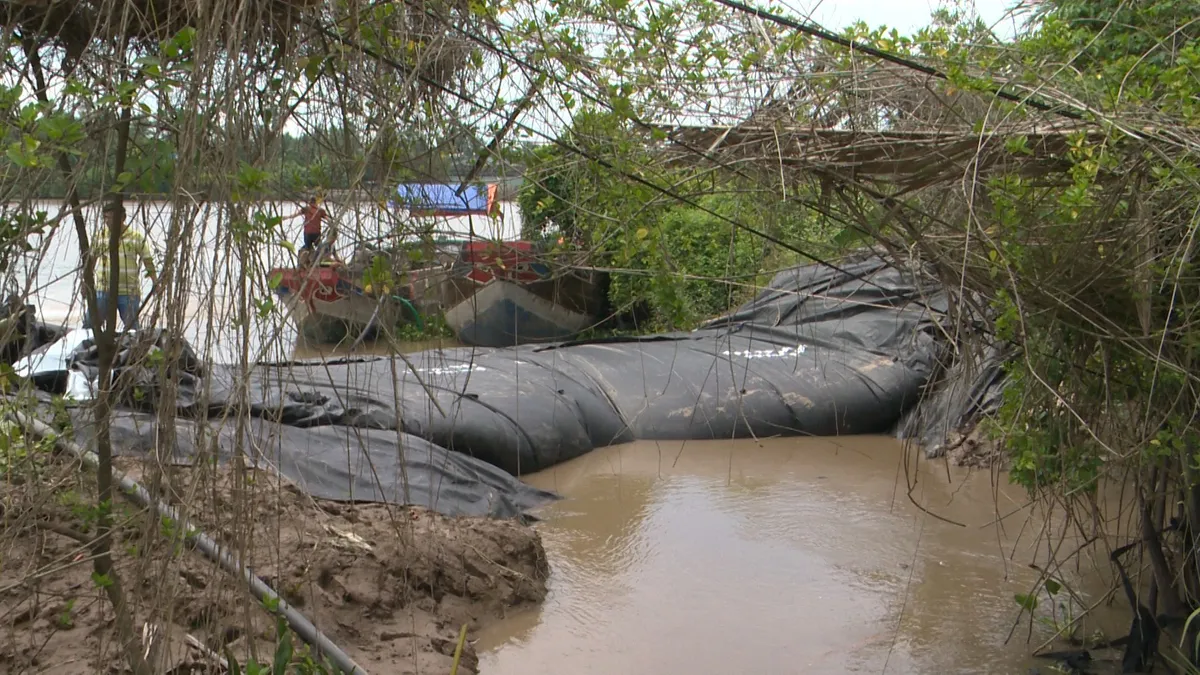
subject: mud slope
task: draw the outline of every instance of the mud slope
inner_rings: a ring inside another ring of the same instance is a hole
[[[192,505],[192,517],[214,536],[246,552],[253,569],[372,674],[449,673],[459,627],[465,622],[473,631],[512,609],[543,600],[548,569],[540,538],[531,528],[506,520],[446,517],[423,509],[376,505],[351,505],[316,501],[263,472],[202,468],[169,469],[171,478],[144,476],[143,483],[179,504]],[[37,476],[18,476],[0,484],[3,525],[0,551],[0,672],[92,673],[124,670],[111,606],[94,579],[86,543],[89,518],[94,518],[94,486],[79,483],[74,473],[55,464],[43,464]],[[135,606],[137,649],[160,655],[163,673],[222,672],[206,649],[269,662],[276,645],[275,620],[236,583],[196,553],[183,550],[173,528],[122,502],[114,513],[121,526],[113,547],[124,590]],[[475,673],[478,661],[468,639],[459,673]],[[136,477],[141,467],[125,466]]]

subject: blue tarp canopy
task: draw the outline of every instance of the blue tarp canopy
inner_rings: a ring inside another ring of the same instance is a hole
[[[460,186],[449,184],[412,183],[399,185],[394,203],[408,209],[412,215],[444,216],[487,215],[491,213],[495,207],[496,186],[491,184],[465,186],[459,194]]]

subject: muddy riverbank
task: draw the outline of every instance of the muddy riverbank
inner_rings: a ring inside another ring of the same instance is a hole
[[[197,468],[172,470],[163,493],[188,506],[209,533],[244,552],[251,567],[371,674],[449,673],[459,630],[466,623],[473,633],[508,612],[537,603],[544,597],[547,563],[537,532],[511,521],[448,518],[422,509],[315,501],[269,474]],[[121,662],[111,608],[92,572],[86,514],[94,500],[67,467],[45,467],[39,484],[19,480],[3,494],[3,556],[0,563],[1,671],[14,673],[95,673]],[[114,544],[116,565],[135,614],[139,650],[151,645],[162,650],[162,672],[193,672],[211,662],[204,650],[187,644],[188,635],[214,652],[269,663],[275,650],[276,628],[273,618],[236,582],[195,553],[173,545],[169,528],[122,504],[116,510],[116,520],[124,524]],[[478,660],[472,644],[466,644],[459,673],[476,673]]]
[[[1028,505],[1025,494],[992,472],[950,467],[942,460],[913,462],[895,440],[884,436],[727,442],[639,443],[606,448],[526,479],[567,498],[537,512],[551,570],[547,602],[484,629],[479,645],[483,673],[502,675],[567,670],[574,673],[709,673],[750,672],[825,673],[1023,673],[1040,664],[1028,654],[1054,632],[1051,623],[1020,618],[1015,596],[1033,590],[1040,574],[1028,565],[1043,561],[1047,540],[1071,547],[1080,536]],[[1088,604],[1102,600],[1109,588],[1094,571],[1082,568],[1065,582]],[[1115,635],[1128,626],[1125,606],[1101,604],[1082,631],[1098,629]]]
[[[568,498],[536,512],[543,520],[532,528],[505,521],[447,518],[418,509],[318,502],[260,472],[235,481],[229,470],[172,469],[169,494],[192,507],[207,529],[248,550],[253,567],[371,673],[449,673],[458,628],[465,622],[471,629],[460,672],[495,674],[566,671],[575,673],[744,672],[1024,673],[1037,663],[1028,653],[1054,632],[1053,622],[1019,620],[1015,597],[1035,587],[1047,537],[1073,546],[1076,536],[1027,505],[1024,494],[991,472],[953,468],[938,460],[907,464],[901,444],[884,436],[727,442],[635,443],[603,449],[526,479]],[[19,480],[4,495],[0,607],[6,638],[0,661],[7,672],[91,673],[117,658],[111,610],[94,580],[84,544],[63,532],[91,502],[70,497],[82,488],[65,468],[43,467],[42,486],[35,490]],[[274,649],[274,623],[241,588],[193,553],[169,549],[165,531],[147,532],[145,517],[122,505],[117,518],[128,523],[114,548],[127,590],[138,605],[138,621],[167,627],[167,667],[204,663],[202,652],[183,643],[185,633],[214,649],[268,661]],[[1065,580],[1083,603],[1101,605],[1082,630],[1118,634],[1127,618],[1123,605],[1105,606],[1103,576],[1082,568]],[[34,519],[57,527],[32,527]]]

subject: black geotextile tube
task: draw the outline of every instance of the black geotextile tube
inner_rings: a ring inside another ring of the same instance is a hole
[[[211,538],[187,522],[173,506],[156,499],[141,484],[114,470],[114,477],[118,478],[120,491],[126,497],[142,507],[154,509],[159,516],[169,518],[180,526],[186,540],[230,574],[242,577],[248,584],[253,595],[266,605],[275,606],[293,631],[340,672],[350,675],[367,675],[366,671],[355,663],[349,656],[322,633],[303,615],[292,607],[269,586]],[[39,438],[51,438],[59,446],[93,468],[98,466],[98,456],[67,439],[48,425],[20,412],[10,412],[18,423],[33,431]]]

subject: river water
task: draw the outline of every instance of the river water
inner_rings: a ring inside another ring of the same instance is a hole
[[[1027,653],[1053,632],[1048,626],[1024,620],[1007,643],[1019,612],[1014,596],[1031,591],[1039,576],[1028,564],[1041,560],[1049,537],[1075,547],[1078,537],[1027,507],[1025,495],[1000,476],[949,469],[943,463],[921,461],[904,470],[903,448],[888,437],[723,442],[638,443],[601,450],[526,479],[567,497],[538,513],[551,568],[550,593],[542,607],[510,617],[484,632],[478,642],[484,675],[521,675],[544,672],[646,675],[666,673],[1024,673],[1033,664]],[[252,361],[315,357],[340,351],[296,346],[296,331],[279,312],[255,320],[245,335],[232,321],[238,303],[266,294],[264,271],[291,258],[281,245],[264,246],[257,260],[243,261],[233,254],[219,217],[205,213],[199,220],[194,268],[185,279],[189,322],[184,335],[211,361],[235,361],[245,352]],[[80,319],[77,245],[70,227],[63,227],[15,265],[8,283],[32,285],[31,299],[46,320],[74,324]],[[167,205],[150,203],[131,209],[131,222],[161,249],[171,212]],[[381,212],[368,207],[332,209],[349,239],[379,231]],[[1108,589],[1086,570],[1069,580],[1081,602],[1095,603]],[[1115,633],[1128,615],[1119,607],[1095,614],[1095,626]],[[362,351],[414,351],[455,345],[450,341],[401,345],[362,345]],[[510,237],[520,229],[510,205],[496,235]],[[924,508],[963,525],[945,523],[911,504],[906,482],[917,479],[912,498]],[[444,224],[449,229],[482,231],[483,224],[464,220]],[[291,213],[295,204],[269,204],[267,212]],[[56,204],[37,205],[54,216]]]
[[[941,462],[923,462],[909,471],[918,481],[912,497],[923,506],[966,527],[946,523],[917,509],[908,499],[901,444],[888,437],[850,437],[834,439],[780,439],[728,442],[638,443],[600,450],[526,479],[567,497],[537,513],[551,568],[549,597],[541,608],[509,617],[480,636],[481,672],[487,675],[542,673],[657,675],[663,673],[1024,673],[1037,663],[1027,655],[1054,631],[1024,620],[1009,643],[1004,643],[1019,614],[1014,595],[1028,593],[1039,577],[1029,566],[1047,546],[1038,536],[1044,521],[1026,505],[1024,492],[987,473],[950,470]],[[1124,615],[1119,606],[1096,615],[1103,629],[1119,631]],[[1082,582],[1076,590],[1084,601],[1096,602],[1108,588]]]
[[[229,235],[229,215],[210,205],[198,205],[187,214],[192,236],[186,247],[189,269],[172,280],[187,300],[184,335],[198,352],[213,362],[235,362],[246,354],[250,360],[279,361],[293,356],[297,331],[280,307],[262,316],[255,315],[256,302],[272,297],[266,281],[270,267],[293,265],[293,258],[277,237],[257,247],[253,259],[243,259]],[[46,236],[31,238],[36,250],[14,259],[4,284],[6,293],[16,289],[25,294],[45,321],[79,326],[84,312],[81,299],[79,246],[72,222],[66,220]],[[429,226],[437,233],[451,236],[512,239],[520,234],[520,213],[515,204],[502,203],[498,218],[462,217],[414,220],[399,212],[362,202],[324,204],[340,233],[337,250],[344,259],[350,255],[355,241],[377,239],[384,233],[410,233]],[[127,202],[127,219],[133,229],[142,233],[159,256],[158,266],[161,271],[174,209],[167,202]],[[41,210],[53,222],[61,211],[61,203],[44,201],[2,206],[4,211],[30,214]],[[299,203],[270,202],[253,205],[248,211],[287,217],[297,211]],[[301,223],[298,219],[284,222],[282,236],[299,247]],[[101,227],[98,206],[84,209],[90,236],[95,237]],[[251,319],[243,329],[237,322],[241,307],[249,307]],[[144,279],[142,297],[152,304],[150,282]],[[342,350],[309,350],[300,353],[305,356]],[[412,346],[397,347],[407,352]],[[381,348],[368,346],[363,351]]]

